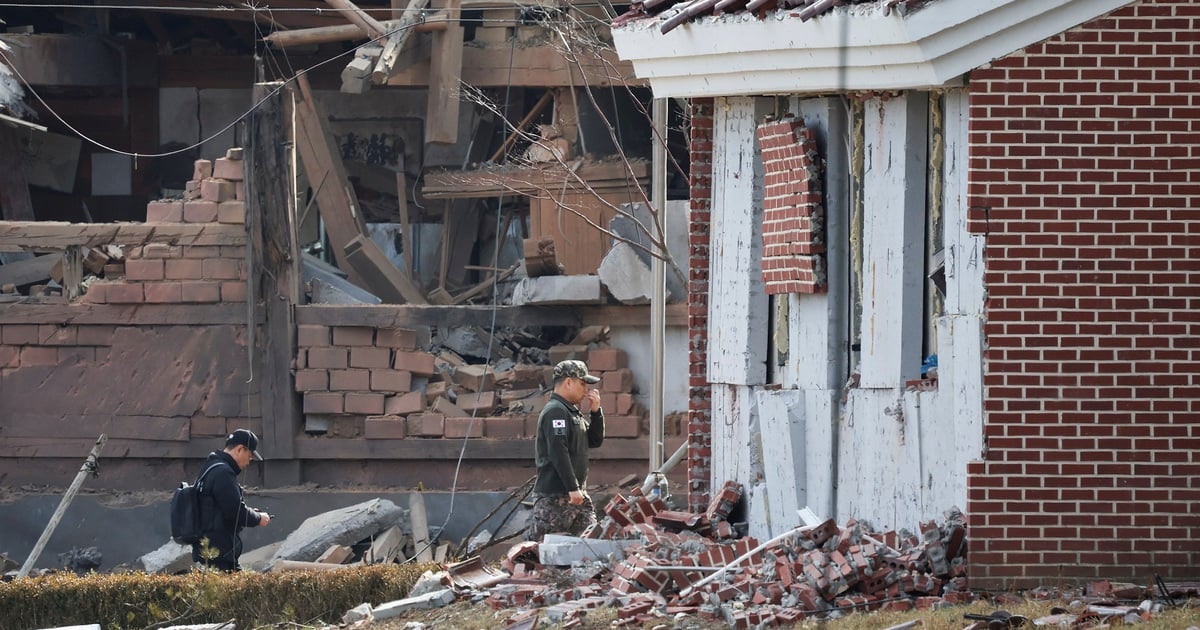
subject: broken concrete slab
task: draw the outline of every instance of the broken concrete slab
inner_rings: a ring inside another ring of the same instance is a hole
[[[358,504],[320,514],[307,519],[285,539],[273,557],[272,561],[285,560],[314,561],[333,544],[352,545],[400,522],[406,518],[407,511],[387,499],[373,499]]]
[[[157,549],[142,556],[138,559],[146,573],[157,573],[174,574],[190,570],[193,564],[191,553],[191,546],[178,544],[173,541],[169,541]]]
[[[275,553],[281,545],[283,541],[278,541],[268,545],[262,546],[243,553],[239,559],[239,563],[244,569],[259,572],[267,572],[271,567],[271,561]]]
[[[452,603],[457,597],[452,589],[443,589],[426,594],[386,603],[372,609],[371,613],[375,619],[384,619],[398,616],[403,613],[410,610],[440,608]]]
[[[654,289],[654,283],[650,267],[642,260],[628,243],[617,242],[602,261],[598,271],[600,281],[612,296],[623,304],[638,305],[650,303]]]
[[[573,536],[547,534],[539,546],[539,560],[543,565],[566,566],[587,562],[624,559],[626,547],[644,546],[644,542],[636,539],[620,540],[587,539]]]
[[[651,256],[647,248],[651,247],[651,242],[643,229],[637,225],[637,221],[647,228],[653,229],[653,220],[648,205],[640,203],[622,204],[621,211],[627,214],[619,214],[610,221],[610,230],[626,241],[642,246],[631,248],[649,268],[651,262]],[[687,274],[688,250],[688,233],[687,222],[690,210],[686,199],[667,202],[665,222],[667,235],[666,240],[668,250],[675,261],[682,267],[681,272]],[[675,273],[667,272],[666,279],[668,292],[674,302],[682,300],[687,296],[683,282]]]
[[[403,548],[407,538],[398,527],[393,526],[374,538],[371,547],[364,556],[364,563],[391,563],[403,554]]]
[[[512,300],[513,305],[539,305],[599,304],[603,302],[603,294],[599,277],[591,275],[572,275],[568,276],[546,276],[521,279],[514,289]]]

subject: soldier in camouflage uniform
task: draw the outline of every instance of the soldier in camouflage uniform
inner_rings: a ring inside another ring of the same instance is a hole
[[[564,533],[578,535],[596,521],[594,505],[585,491],[589,464],[589,449],[601,446],[604,438],[604,418],[598,390],[587,388],[601,379],[589,374],[585,362],[568,359],[556,365],[553,372],[554,391],[539,417],[535,446],[537,477],[534,488],[534,504],[526,539],[540,541],[546,533]],[[578,405],[586,398],[590,404],[590,417],[585,418]]]

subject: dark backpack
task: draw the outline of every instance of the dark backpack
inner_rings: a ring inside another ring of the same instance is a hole
[[[177,544],[190,545],[198,543],[203,535],[205,521],[202,519],[200,503],[203,489],[204,478],[213,468],[225,464],[218,462],[207,467],[201,474],[193,485],[184,482],[175,490],[170,504],[171,534],[172,538]]]

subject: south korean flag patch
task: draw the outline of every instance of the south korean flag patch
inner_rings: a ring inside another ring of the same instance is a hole
[[[566,420],[562,419],[555,419],[551,421],[554,434],[559,436],[563,436],[567,435],[567,424]]]

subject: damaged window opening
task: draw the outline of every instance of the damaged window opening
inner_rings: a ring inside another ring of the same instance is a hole
[[[850,374],[857,375],[859,386],[867,388],[892,388],[902,386],[936,387],[937,361],[936,319],[944,313],[945,285],[941,270],[944,237],[942,188],[943,136],[943,100],[942,93],[910,92],[902,94],[874,95],[849,101],[850,123],[850,215],[849,242],[850,274],[848,291],[851,310],[848,323]]]

